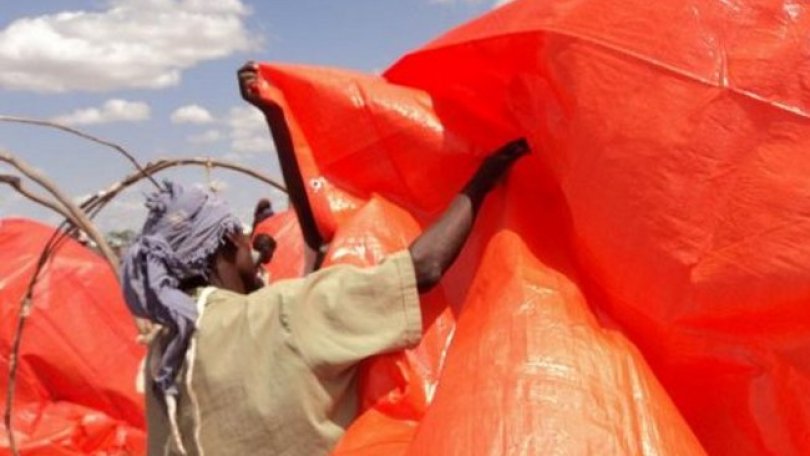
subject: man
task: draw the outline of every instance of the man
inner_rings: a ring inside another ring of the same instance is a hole
[[[163,325],[164,329],[151,347],[147,370],[153,385],[147,391],[149,454],[228,455],[327,455],[358,412],[355,385],[356,365],[369,356],[398,350],[415,345],[421,337],[422,325],[418,294],[434,287],[456,258],[471,230],[477,210],[486,195],[516,159],[528,151],[526,143],[520,139],[504,146],[484,161],[478,171],[454,199],[439,220],[425,230],[407,249],[391,255],[376,267],[331,266],[300,279],[281,281],[262,288],[257,278],[257,266],[252,257],[249,240],[225,204],[210,193],[169,183],[147,201],[149,213],[142,232],[125,257],[122,278],[126,301],[134,313]],[[256,82],[255,66],[248,66],[239,71],[241,92],[268,115],[283,115],[252,97],[249,85]],[[290,196],[300,215],[302,192]],[[278,140],[279,119],[275,117],[273,136]]]

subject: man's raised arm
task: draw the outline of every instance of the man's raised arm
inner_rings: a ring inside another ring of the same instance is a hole
[[[321,260],[321,251],[324,241],[317,227],[312,209],[306,194],[305,185],[295,156],[292,137],[281,107],[274,103],[261,99],[257,85],[261,81],[258,77],[258,65],[253,62],[248,62],[238,70],[237,74],[241,96],[246,101],[258,108],[266,117],[276,148],[281,169],[290,199],[297,216],[307,248],[305,253],[306,257],[307,271],[317,269]]]
[[[409,250],[414,264],[419,291],[424,292],[434,287],[458,255],[471,230],[477,212],[484,198],[515,160],[529,151],[528,145],[523,138],[505,144],[486,159],[468,183],[452,201],[440,218],[430,226],[410,245]],[[240,91],[244,99],[262,111],[269,123],[290,197],[299,219],[306,244],[315,253],[320,252],[323,242],[314,219],[294,152],[291,135],[280,106],[262,99],[259,95],[258,65],[249,61],[238,72]]]
[[[426,229],[410,246],[409,250],[414,264],[419,292],[426,292],[436,285],[457,257],[470,233],[479,208],[485,196],[518,158],[530,151],[525,139],[518,139],[504,145],[486,159],[468,183],[451,202],[440,218]]]

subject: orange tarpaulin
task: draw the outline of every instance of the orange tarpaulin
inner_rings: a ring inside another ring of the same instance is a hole
[[[526,136],[535,151],[516,165],[507,182],[487,199],[469,244],[439,289],[424,297],[425,339],[417,349],[367,362],[360,385],[364,411],[335,451],[339,454],[654,454],[800,455],[810,453],[810,401],[802,393],[810,387],[810,160],[809,13],[803,4],[787,1],[522,0],[514,2],[453,31],[399,61],[380,77],[332,69],[262,64],[261,76],[273,84],[262,92],[284,108],[311,205],[322,237],[332,243],[325,262],[375,263],[385,254],[403,247],[441,210],[489,150],[517,136]]]
[[[136,330],[123,300],[117,280],[105,260],[68,238],[45,267],[34,289],[31,310],[21,338],[12,420],[20,455],[144,454],[145,448],[143,397],[136,389],[136,376],[145,351],[136,341]],[[0,408],[5,409],[8,386],[9,356],[16,332],[20,304],[42,251],[54,230],[31,220],[3,219],[0,223],[0,392]],[[6,429],[0,426],[0,455],[11,455]]]
[[[533,149],[486,200],[468,245],[438,288],[422,298],[425,334],[418,348],[366,361],[359,382],[362,411],[334,452],[339,455],[622,454],[805,455],[810,449],[810,333],[810,112],[810,16],[805,4],[788,0],[663,0],[519,0],[455,30],[400,60],[380,77],[333,69],[262,64],[261,76],[273,83],[262,94],[283,106],[293,136],[298,163],[321,236],[331,243],[324,263],[373,264],[406,245],[439,213],[490,150],[517,136],[526,136]],[[14,419],[25,454],[79,454],[143,450],[142,409],[133,382],[142,352],[111,272],[98,257],[70,242],[45,273],[24,338]],[[0,353],[8,354],[22,287],[50,230],[29,222],[1,221],[0,226]],[[296,276],[303,266],[295,251],[280,251],[269,267],[276,278]],[[295,218],[290,212],[271,219],[259,231],[281,234]],[[301,245],[300,232],[289,230],[290,238]],[[8,450],[0,430],[0,454]],[[0,372],[7,370],[7,358],[0,358]]]

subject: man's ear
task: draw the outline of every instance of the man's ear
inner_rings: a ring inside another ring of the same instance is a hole
[[[226,260],[231,261],[235,258],[236,253],[238,250],[238,234],[234,233],[229,233],[224,236],[223,240],[223,244],[220,248],[220,252]]]

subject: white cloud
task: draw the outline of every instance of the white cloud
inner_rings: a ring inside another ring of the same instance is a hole
[[[132,88],[158,89],[178,84],[182,71],[202,62],[257,48],[243,22],[249,11],[240,0],[110,0],[107,9],[102,11],[74,11],[17,19],[0,32],[0,88],[41,92],[62,92],[74,90],[103,91]]]
[[[274,145],[265,119],[260,111],[250,106],[237,106],[230,109],[228,113],[215,119],[206,112],[218,128],[213,128],[198,134],[191,135],[186,138],[189,143],[196,145],[210,144],[222,140],[228,140],[230,151],[225,158],[231,160],[252,157],[257,153],[274,152]]]
[[[203,124],[209,123],[214,120],[210,113],[204,108],[195,104],[180,107],[172,113],[170,118],[172,122],[178,124],[182,123]]]
[[[224,138],[223,134],[218,130],[208,130],[200,134],[192,135],[187,138],[190,143],[199,145],[202,144],[210,144],[218,141]]]
[[[94,107],[75,110],[71,113],[55,117],[53,120],[59,123],[70,125],[84,125],[117,122],[135,122],[149,119],[151,112],[149,105],[143,102],[135,102],[119,99],[110,99],[104,103],[101,107]]]
[[[231,149],[235,152],[247,155],[259,152],[270,152],[274,150],[272,139],[264,116],[256,108],[249,106],[233,107],[228,114],[227,123],[230,129],[229,137],[231,142]]]

